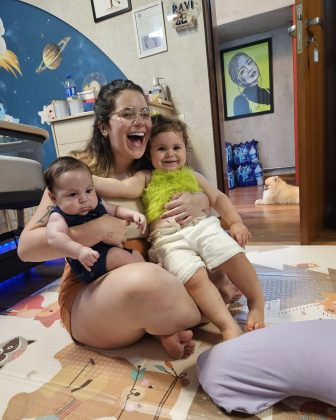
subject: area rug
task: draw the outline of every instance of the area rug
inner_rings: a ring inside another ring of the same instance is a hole
[[[195,360],[200,353],[219,342],[220,337],[214,326],[210,324],[195,328],[196,350],[194,356],[182,361],[170,360],[157,341],[150,336],[146,336],[136,344],[118,350],[100,351],[75,344],[60,323],[57,300],[58,280],[0,315],[0,418],[5,420],[26,419],[77,419],[148,420],[171,419],[175,420],[260,419],[280,420],[297,419],[336,419],[336,408],[317,401],[300,398],[289,398],[257,415],[227,414],[214,404],[201,388],[196,375]],[[256,268],[264,290],[266,299],[265,312],[268,327],[281,323],[312,319],[336,318],[336,247],[322,246],[273,246],[247,247],[247,256]],[[241,325],[246,319],[246,302],[243,298],[230,307],[232,312]]]

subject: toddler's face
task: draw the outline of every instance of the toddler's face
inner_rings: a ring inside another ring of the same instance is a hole
[[[157,135],[152,138],[150,148],[150,153],[151,161],[155,169],[159,169],[169,171],[173,171],[181,168],[186,165],[186,148],[184,143],[183,138],[181,133],[176,133],[172,131],[168,132],[164,132]]]
[[[54,191],[51,198],[60,208],[63,211],[67,214],[74,215],[74,214],[85,215],[97,206],[98,200],[95,189],[94,189],[90,172],[84,169],[68,171],[64,173],[57,179]]]

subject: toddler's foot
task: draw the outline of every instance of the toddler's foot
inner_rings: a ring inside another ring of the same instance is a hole
[[[229,340],[230,339],[235,338],[239,336],[243,333],[241,329],[238,324],[235,323],[235,326],[234,324],[228,328],[221,332],[222,333],[223,341]]]
[[[265,327],[264,320],[264,309],[252,308],[249,311],[246,324],[246,331],[251,331]]]
[[[170,356],[176,359],[185,359],[194,353],[195,346],[195,342],[196,341],[192,340],[193,334],[191,330],[187,330],[183,331],[180,331],[176,333],[171,335],[161,336],[157,336],[162,345],[167,352]]]

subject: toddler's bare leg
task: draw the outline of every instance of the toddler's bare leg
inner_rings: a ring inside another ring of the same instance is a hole
[[[230,339],[241,335],[242,331],[231,315],[221,295],[215,285],[210,281],[205,268],[199,268],[195,273],[185,284],[186,289],[195,301],[198,306],[207,319],[219,328],[224,340]]]
[[[248,305],[249,311],[246,327],[248,331],[264,327],[264,294],[257,276],[255,269],[249,261],[244,253],[239,253],[215,269],[225,272],[235,286],[239,288],[246,297]]]
[[[132,253],[117,247],[112,247],[108,252],[106,258],[106,268],[108,272],[122,266],[133,263],[139,262],[143,262],[145,261],[139,251],[133,249]]]

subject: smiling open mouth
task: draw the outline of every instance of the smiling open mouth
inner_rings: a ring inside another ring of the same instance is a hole
[[[127,135],[128,140],[133,144],[138,146],[142,145],[143,142],[145,137],[144,133],[132,133]]]

